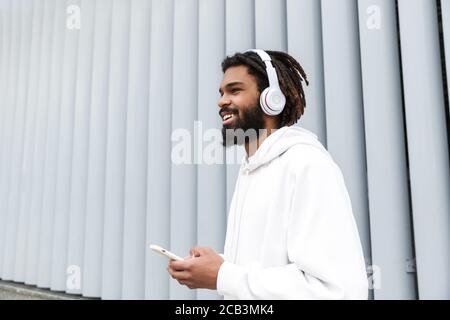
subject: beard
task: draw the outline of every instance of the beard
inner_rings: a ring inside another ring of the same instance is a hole
[[[235,118],[231,124],[222,126],[222,130],[223,146],[227,147],[234,145],[243,145],[244,143],[252,141],[258,138],[260,134],[260,130],[264,130],[265,126],[264,121],[264,113],[258,104],[249,107],[243,108],[240,115],[238,111],[231,108],[224,107],[221,111],[232,112]]]

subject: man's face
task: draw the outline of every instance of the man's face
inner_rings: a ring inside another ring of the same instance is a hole
[[[265,129],[264,114],[259,105],[259,92],[257,86],[256,79],[247,72],[247,67],[243,66],[235,66],[227,69],[225,73],[219,90],[221,97],[218,103],[219,109],[219,115],[221,116],[223,123],[222,133],[224,146],[235,144],[242,144],[244,139],[235,136],[239,133],[253,131],[252,129],[256,130],[256,138],[260,129]],[[247,139],[252,139],[250,135]],[[235,129],[243,129],[237,131]]]

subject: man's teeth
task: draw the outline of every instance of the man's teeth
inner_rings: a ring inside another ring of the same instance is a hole
[[[225,121],[229,119],[234,115],[231,114],[227,114],[229,115],[225,115],[223,118],[224,122]]]

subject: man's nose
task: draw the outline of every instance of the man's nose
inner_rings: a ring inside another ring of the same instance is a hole
[[[219,99],[218,104],[219,108],[222,108],[230,104],[231,103],[230,99],[226,98],[226,96],[224,95]]]

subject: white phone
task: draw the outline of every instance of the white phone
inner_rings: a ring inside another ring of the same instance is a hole
[[[184,259],[169,251],[157,245],[152,244],[151,243],[150,248],[154,251],[171,259],[179,261]]]

